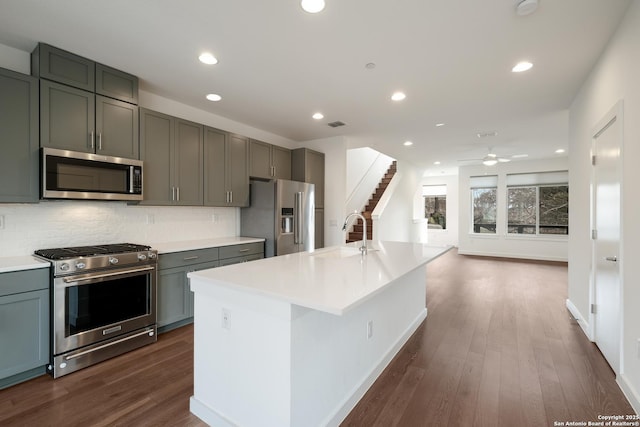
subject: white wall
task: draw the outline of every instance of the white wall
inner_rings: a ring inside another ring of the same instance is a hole
[[[591,172],[590,157],[593,126],[619,101],[623,100],[623,139],[622,159],[623,163],[621,245],[620,264],[622,283],[622,320],[623,324],[621,373],[617,380],[629,398],[636,411],[640,411],[640,360],[637,349],[640,336],[640,265],[637,261],[637,256],[640,252],[640,223],[637,219],[640,211],[640,194],[637,187],[640,180],[640,169],[637,164],[640,157],[640,1],[633,1],[619,28],[573,102],[570,111],[570,222],[572,229],[569,241],[569,300],[582,316],[584,321],[588,321],[592,249],[590,237],[590,188]]]
[[[494,167],[478,166],[467,166],[459,168],[459,253],[463,254],[558,261],[568,261],[568,240],[566,236],[535,237],[531,236],[506,236],[506,174],[568,170],[568,160],[566,156],[542,160],[518,161],[507,163],[500,163]],[[498,175],[497,200],[497,221],[496,234],[471,234],[472,214],[469,180],[471,176],[480,176],[485,175]],[[570,234],[579,232],[570,221]],[[573,190],[570,186],[570,200]]]
[[[447,190],[446,207],[446,230],[427,230],[427,243],[437,245],[447,245],[458,246],[459,224],[458,218],[459,216],[459,202],[458,175],[443,175],[439,176],[433,176],[423,177],[422,181],[422,185],[446,185]],[[422,212],[424,215],[424,202],[421,196]],[[425,222],[422,227],[428,227]]]
[[[379,213],[380,217],[375,223],[374,234],[375,238],[381,240],[413,242],[424,242],[421,230],[425,225],[422,217],[417,216],[421,213],[415,209],[417,195],[421,187],[422,172],[408,162],[398,161],[395,179],[399,179],[383,211]],[[374,213],[378,215],[378,207]]]

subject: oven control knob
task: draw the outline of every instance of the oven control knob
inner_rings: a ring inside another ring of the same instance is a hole
[[[68,263],[63,263],[59,265],[60,270],[65,271],[69,270],[70,267]]]
[[[143,261],[147,260],[147,255],[143,254],[144,253],[139,253],[137,258],[138,258],[139,261]]]
[[[155,259],[157,256],[158,255],[154,252],[149,252],[148,256],[150,260],[151,259]]]
[[[118,258],[114,257],[109,257],[109,263],[113,265],[118,264],[119,260]]]
[[[84,269],[86,266],[87,265],[83,262],[77,262],[76,265],[76,269]]]

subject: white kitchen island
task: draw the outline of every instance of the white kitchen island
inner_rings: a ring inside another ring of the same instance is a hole
[[[341,422],[427,315],[426,304],[426,264],[450,248],[398,242],[372,242],[373,249],[363,258],[354,246],[325,248],[312,253],[298,253],[190,273],[191,287],[195,294],[194,393],[190,402],[190,411],[212,426],[335,426]]]

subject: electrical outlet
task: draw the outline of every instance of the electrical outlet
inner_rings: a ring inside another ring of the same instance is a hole
[[[155,220],[154,215],[152,214],[147,214],[146,219],[146,223],[149,224],[154,224]]]
[[[211,217],[212,223],[216,224],[219,223],[219,214],[215,213],[211,215]]]
[[[367,339],[371,339],[373,335],[373,321],[371,320],[370,319],[367,323]]]
[[[4,215],[0,215],[0,229],[4,229],[5,227],[5,219]]]
[[[222,328],[225,329],[230,330],[230,310],[222,307],[221,324]]]

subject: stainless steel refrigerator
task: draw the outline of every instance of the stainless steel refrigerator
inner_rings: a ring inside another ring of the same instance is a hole
[[[313,250],[314,246],[315,212],[314,198],[315,184],[285,180],[276,180],[266,181],[252,180],[250,184],[250,207],[241,208],[241,235],[249,237],[261,237],[266,239],[265,246],[265,257]]]

